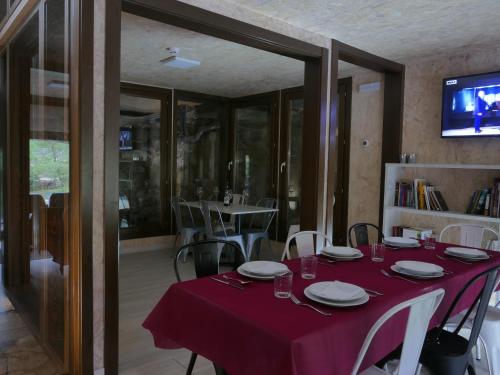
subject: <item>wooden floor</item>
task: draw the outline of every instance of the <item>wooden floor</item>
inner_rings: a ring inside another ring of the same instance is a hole
[[[60,373],[49,357],[44,351],[26,325],[5,294],[0,280],[0,375],[55,375]]]
[[[141,326],[147,315],[172,283],[176,282],[172,264],[173,260],[168,252],[161,250],[120,256],[120,337],[119,341],[120,369],[120,374],[127,375],[137,375],[141,374],[156,375],[180,375],[186,373],[186,368],[190,358],[190,352],[184,349],[176,350],[163,350],[155,348],[150,333]],[[196,374],[203,375],[215,374],[211,362],[203,358],[198,358],[195,370]],[[184,268],[189,274],[190,264],[186,264]]]
[[[120,374],[125,375],[185,375],[190,356],[190,352],[186,350],[161,350],[155,348],[150,333],[141,326],[142,322],[170,285],[176,281],[172,265],[173,261],[167,250],[130,254],[120,256]],[[198,358],[194,374],[203,375],[210,375],[215,374],[211,362],[203,358]],[[483,361],[476,361],[477,375],[488,375],[483,349]],[[191,271],[192,264],[188,260],[188,264],[182,265],[184,275],[194,275]],[[423,370],[422,375],[428,375]]]

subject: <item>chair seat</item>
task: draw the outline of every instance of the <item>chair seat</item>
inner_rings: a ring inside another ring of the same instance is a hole
[[[373,367],[370,367],[358,374],[359,375],[390,375],[389,373],[375,366],[371,366]]]

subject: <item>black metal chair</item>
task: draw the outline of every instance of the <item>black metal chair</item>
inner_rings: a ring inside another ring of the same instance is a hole
[[[442,322],[440,326],[432,330],[427,334],[420,359],[420,362],[434,374],[447,375],[464,374],[467,369],[469,375],[475,375],[475,371],[473,365],[472,348],[476,345],[480,331],[488,306],[490,298],[494,290],[499,273],[499,267],[495,267],[478,275],[469,281],[462,289],[455,299]],[[485,278],[483,289],[478,294],[475,300],[453,332],[448,331],[444,328],[450,317],[461,298],[470,286],[478,282],[482,282],[480,278]],[[475,309],[476,310],[472,318],[473,322],[470,336],[468,340],[458,334],[469,318]]]
[[[182,246],[178,249],[174,259],[174,268],[177,280],[182,282],[179,270],[179,260],[185,251],[192,251],[194,262],[195,273],[197,278],[205,277],[219,274],[219,260],[222,249],[231,249],[234,253],[234,261],[233,268],[235,269],[244,262],[245,258],[244,250],[239,247],[236,243],[229,241],[218,239],[211,239],[190,243]],[[188,375],[192,374],[197,357],[197,353],[192,353],[188,368],[186,374]],[[222,370],[216,367],[216,371],[220,371]]]
[[[381,242],[384,237],[382,232],[379,227],[373,224],[369,223],[359,223],[352,225],[349,229],[348,233],[349,237],[349,243],[351,247],[357,247],[363,245],[369,245],[369,233],[368,229],[370,227],[376,230],[377,234],[377,242]],[[353,233],[355,237],[355,244],[353,241]]]

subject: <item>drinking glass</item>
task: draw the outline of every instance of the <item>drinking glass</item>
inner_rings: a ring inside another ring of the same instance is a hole
[[[435,250],[436,246],[436,236],[434,235],[427,235],[424,240],[424,248],[430,250]]]
[[[275,297],[280,298],[290,298],[292,290],[292,286],[293,274],[291,271],[286,271],[285,273],[278,275],[274,278],[274,293]]]
[[[384,261],[385,249],[385,245],[380,243],[376,243],[371,245],[371,260],[374,262],[380,262]]]
[[[301,258],[301,277],[304,279],[312,279],[316,278],[316,272],[318,260],[319,259],[315,256],[308,256]]]

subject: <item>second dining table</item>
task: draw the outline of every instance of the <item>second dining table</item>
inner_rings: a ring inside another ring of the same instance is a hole
[[[345,375],[350,374],[366,335],[377,319],[392,307],[406,300],[439,288],[445,289],[444,299],[433,317],[430,327],[438,326],[462,287],[475,276],[486,270],[500,265],[500,254],[488,251],[490,258],[486,261],[468,264],[437,257],[444,254],[447,244],[439,243],[434,251],[422,248],[407,248],[387,251],[383,262],[371,262],[368,246],[359,247],[365,256],[352,262],[319,263],[315,280],[303,280],[300,275],[300,259],[295,259],[284,262],[293,273],[293,292],[300,300],[305,301],[304,288],[319,281],[342,281],[380,292],[381,296],[371,296],[368,302],[362,306],[338,308],[315,304],[333,315],[328,317],[294,304],[291,300],[274,298],[273,283],[266,281],[254,281],[243,289],[227,287],[208,278],[204,278],[173,284],[167,291],[142,326],[151,331],[156,346],[165,349],[186,348],[209,359],[231,375],[332,375]],[[384,325],[373,341],[362,365],[362,369],[371,366],[386,356],[401,344],[405,333],[407,311],[398,314]],[[448,272],[440,278],[423,280],[413,283],[383,275],[380,270],[390,270],[390,266],[401,260],[412,260],[430,262],[441,266]],[[456,307],[457,313],[471,305],[480,286],[471,289]],[[232,277],[240,276],[235,273],[228,273]]]
[[[238,233],[242,232],[241,231],[241,216],[248,215],[252,215],[270,213],[274,215],[280,210],[278,208],[258,206],[255,205],[241,204],[234,203],[226,206],[223,202],[217,201],[208,201],[208,206],[211,211],[219,211],[220,213],[235,217],[236,224],[235,226]],[[200,208],[200,201],[189,201],[181,203],[192,208]]]

